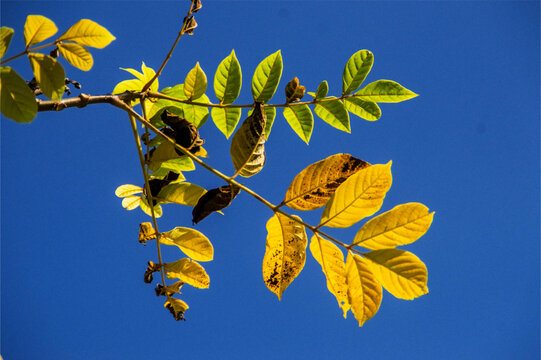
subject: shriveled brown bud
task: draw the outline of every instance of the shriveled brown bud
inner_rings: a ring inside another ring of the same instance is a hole
[[[297,77],[294,77],[286,86],[285,91],[286,99],[286,103],[290,103],[295,102],[301,100],[305,93],[305,86],[301,86],[299,85],[299,81]]]

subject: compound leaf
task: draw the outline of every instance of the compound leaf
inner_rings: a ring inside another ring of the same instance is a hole
[[[253,111],[244,121],[233,137],[231,144],[230,152],[234,167],[236,172],[234,173],[245,177],[249,177],[254,175],[261,171],[265,162],[265,152],[264,143],[265,141],[264,132],[266,120],[266,115],[261,104],[256,103]]]
[[[197,261],[209,261],[213,260],[213,247],[209,239],[200,232],[194,229],[183,227],[177,227],[172,230],[161,234],[160,243],[166,245],[175,245],[189,257]]]
[[[363,100],[357,97],[346,97],[344,103],[347,110],[360,117],[364,119],[369,121],[373,121],[378,120],[381,116],[381,110],[375,102]]]
[[[362,170],[351,176],[338,187],[324,209],[321,220],[321,225],[332,227],[349,227],[364,218],[373,214],[380,209],[384,198],[392,183],[392,177],[390,169],[391,162],[385,165],[372,165]]]
[[[409,244],[417,240],[428,231],[433,219],[434,212],[430,213],[427,207],[419,203],[409,203],[396,206],[391,210],[380,215],[370,220],[359,230],[354,239],[353,245],[359,245],[374,250],[388,248],[393,248],[397,246]]]
[[[369,166],[370,164],[362,160],[356,158],[348,154],[336,154],[310,165],[299,173],[294,179],[287,190],[283,203],[295,210],[311,210],[319,208],[325,205],[334,193],[336,189],[341,184],[350,176],[362,169]]]
[[[366,50],[360,50],[351,56],[346,65],[343,72],[343,84],[342,95],[346,95],[354,91],[359,87],[366,77],[370,71],[373,64],[373,55],[370,51]]]
[[[241,108],[221,108],[213,107],[211,111],[212,120],[218,129],[228,138],[230,137],[237,125],[240,119],[241,115]]]
[[[242,77],[241,68],[233,49],[232,51],[219,65],[216,71],[214,79],[214,88],[216,96],[221,104],[231,104],[236,100],[240,93],[242,82]]]
[[[0,30],[0,59],[4,56],[6,52],[9,47],[14,31],[12,28],[6,27],[1,27]]]
[[[377,313],[382,299],[382,287],[377,281],[369,266],[368,261],[355,254],[348,253],[346,264],[347,284],[347,291],[348,299],[351,305],[351,309],[358,322],[360,327]]]
[[[322,238],[315,233],[310,242],[310,250],[313,256],[321,266],[327,280],[327,288],[336,298],[340,307],[342,308],[344,318],[346,318],[350,305],[347,292],[346,273],[346,266],[344,262],[344,257],[342,251],[330,241]]]
[[[19,76],[17,72],[8,66],[2,66],[0,69],[0,108],[3,115],[19,123],[29,123],[34,119],[37,113],[37,105],[34,93],[32,91],[28,86],[24,79]]]
[[[188,284],[197,288],[208,288],[210,283],[210,279],[202,266],[198,263],[188,258],[184,258],[171,263],[164,264],[164,269],[165,269],[167,278],[172,279],[178,279]]]
[[[289,285],[299,274],[304,266],[306,258],[306,254],[307,238],[304,226],[280,213],[277,213],[270,218],[266,225],[268,233],[266,241],[266,250],[263,262],[263,278],[266,285],[270,291],[274,293],[281,299],[282,294]]]
[[[54,35],[58,30],[54,22],[47,18],[43,16],[39,15],[28,15],[24,27],[24,34],[25,44],[27,49],[31,46],[35,44],[39,43],[48,38]]]
[[[288,123],[301,139],[308,144],[312,133],[313,127],[313,117],[312,113],[310,109],[307,105],[303,104],[304,105],[290,106],[284,107],[283,114],[286,119]]]
[[[350,133],[350,124],[349,115],[344,105],[340,100],[336,99],[337,100],[325,101],[315,104],[314,111],[319,117],[332,126],[340,130]]]
[[[84,45],[97,48],[103,48],[110,44],[114,40],[116,39],[107,29],[92,21],[87,19],[81,19],[67,30],[58,40],[61,41],[72,41],[77,43],[80,45]]]
[[[175,183],[164,186],[156,196],[159,199],[160,203],[173,203],[190,206],[195,206],[200,198],[206,193],[206,190],[198,185],[184,182],[179,183]]]
[[[93,65],[93,60],[92,56],[89,51],[82,46],[75,43],[59,43],[58,48],[63,57],[72,65],[80,70],[87,71],[91,69]]]
[[[360,97],[364,100],[381,103],[394,103],[404,101],[418,96],[417,94],[404,87],[396,82],[388,80],[378,80],[367,85],[356,93],[355,96]]]
[[[281,77],[283,65],[282,62],[281,52],[279,49],[278,51],[270,55],[261,62],[257,67],[252,78],[251,90],[255,102],[262,103],[268,102],[274,94],[278,86]]]
[[[198,61],[195,67],[189,71],[186,77],[184,84],[184,93],[188,100],[192,100],[200,98],[205,92],[207,87],[207,78],[204,72],[201,68]]]
[[[65,72],[61,64],[57,60],[50,56],[39,53],[29,53],[28,55],[34,75],[44,95],[53,100],[60,100],[63,94],[65,87]]]
[[[368,260],[369,267],[380,284],[389,292],[396,297],[401,299],[410,300],[428,293],[427,280],[427,270],[425,265],[418,257],[411,253],[403,250],[395,249],[384,249],[380,250],[375,250],[362,255]]]

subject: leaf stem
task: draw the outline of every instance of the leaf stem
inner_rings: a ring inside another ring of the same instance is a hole
[[[58,42],[59,41],[54,41],[56,42],[46,44],[31,48],[27,49],[26,49],[22,52],[7,59],[0,61],[0,65],[4,64],[17,58],[25,55],[31,52],[38,50],[40,50],[47,47],[56,45]]]

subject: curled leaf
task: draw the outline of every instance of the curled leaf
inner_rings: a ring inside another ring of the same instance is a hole
[[[178,281],[173,284],[168,286],[164,286],[161,284],[157,284],[156,289],[155,287],[156,296],[171,296],[175,294],[175,293],[179,293],[180,295],[180,290],[184,282],[180,281]]]
[[[168,297],[167,301],[165,302],[164,307],[168,309],[177,321],[182,320],[186,321],[185,320],[184,315],[185,311],[190,307],[183,301],[172,297]]]
[[[148,261],[148,265],[144,275],[144,282],[147,283],[151,283],[153,280],[153,273],[159,271],[160,271],[160,265],[158,264],[153,263],[152,261]]]
[[[299,81],[297,77],[295,77],[287,84],[285,89],[286,99],[286,103],[290,103],[295,102],[301,100],[304,95],[306,89],[305,86],[301,86],[299,85]]]
[[[197,288],[209,288],[210,279],[202,266],[198,263],[188,258],[184,258],[177,261],[170,263],[164,265],[164,268],[167,272],[166,276],[170,279],[179,279],[187,284],[188,284]]]
[[[168,134],[166,131],[166,135],[172,135],[176,143],[193,153],[197,152],[199,150],[200,146],[204,144],[204,140],[199,137],[199,133],[197,127],[187,120],[166,110],[161,115],[161,120],[172,129],[172,133]],[[177,154],[184,155],[181,151],[176,149]]]
[[[143,244],[146,244],[146,241],[153,240],[151,239],[156,239],[156,233],[151,223],[150,222],[140,223],[140,228],[139,232],[138,241]]]
[[[265,147],[264,149],[265,136],[266,114],[261,103],[255,103],[253,111],[244,121],[233,137],[231,144],[230,152],[235,170],[235,175],[240,175],[244,177],[249,177],[254,175],[261,171],[265,163]]]
[[[213,212],[221,210],[230,205],[232,201],[240,191],[239,187],[232,185],[225,186],[222,186],[218,188],[210,190],[202,196],[201,196],[192,212],[193,217],[192,222],[196,224],[198,223]]]

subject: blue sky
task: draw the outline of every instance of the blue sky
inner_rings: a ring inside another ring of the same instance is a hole
[[[382,212],[405,202],[422,202],[437,213],[428,234],[405,248],[420,257],[428,267],[430,293],[413,301],[398,300],[385,291],[380,311],[360,329],[351,314],[344,320],[333,296],[327,290],[321,268],[309,254],[304,270],[278,301],[262,282],[261,263],[265,249],[266,223],[272,212],[243,192],[222,215],[214,214],[196,226],[214,244],[215,260],[204,265],[211,278],[210,290],[183,288],[184,299],[190,304],[186,322],[176,323],[142,277],[148,261],[157,258],[154,243],[143,247],[137,241],[138,224],[150,219],[139,210],[126,212],[113,192],[118,185],[143,183],[127,115],[105,104],[38,115],[31,125],[20,125],[2,117],[1,126],[1,353],[5,359],[226,358],[278,359],[363,357],[373,359],[539,359],[539,255],[539,143],[539,2],[532,2],[296,2],[203,2],[194,37],[184,37],[160,80],[160,88],[179,84],[197,61],[211,80],[220,61],[234,48],[243,71],[243,87],[237,103],[250,104],[250,79],[259,61],[280,48],[284,61],[283,82],[271,103],[283,102],[282,88],[294,75],[312,92],[323,79],[329,81],[331,95],[339,94],[344,63],[356,51],[367,48],[374,53],[375,63],[366,81],[393,79],[421,96],[400,104],[382,104],[382,119],[372,123],[352,116],[352,134],[342,133],[316,118],[310,146],[304,145],[279,114],[267,145],[267,165],[260,174],[242,182],[278,204],[294,176],[307,165],[336,153],[348,153],[374,164],[393,160],[393,185],[384,202]],[[111,92],[117,82],[131,77],[118,67],[140,68],[141,61],[156,69],[166,54],[186,11],[184,2],[52,2],[1,1],[1,23],[16,30],[8,56],[23,49],[22,28],[27,14],[41,14],[53,20],[61,32],[81,18],[89,18],[108,28],[118,39],[103,50],[93,49],[94,69],[85,73],[67,65],[67,76],[82,83],[84,92],[95,95]],[[232,173],[228,142],[210,121],[200,130],[210,155],[208,163],[227,173]],[[191,225],[191,208],[167,205],[160,229]],[[209,189],[224,184],[204,169],[188,174],[188,180]],[[329,233],[348,243],[361,225]],[[11,63],[26,79],[32,77],[26,59]],[[164,250],[167,262],[182,257],[177,248]],[[299,214],[305,221],[316,224],[321,212]]]

